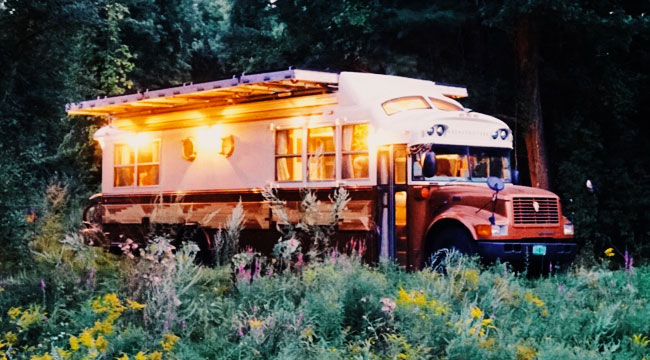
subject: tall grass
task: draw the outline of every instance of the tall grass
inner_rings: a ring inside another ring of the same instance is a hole
[[[345,255],[335,255],[304,266],[302,270],[255,277],[246,281],[232,281],[229,267],[204,268],[194,265],[191,246],[172,254],[159,243],[159,250],[151,249],[142,257],[124,260],[115,273],[90,276],[86,273],[63,276],[61,264],[49,273],[25,273],[2,277],[0,299],[2,351],[9,358],[22,358],[49,353],[54,359],[61,350],[75,360],[94,353],[105,358],[134,358],[139,353],[172,359],[229,358],[254,359],[293,358],[496,359],[639,359],[650,355],[650,307],[649,303],[650,267],[635,268],[633,272],[578,268],[566,273],[538,279],[527,279],[512,272],[502,264],[483,269],[476,259],[453,256],[444,275],[427,269],[409,274],[388,261],[373,268]],[[98,312],[98,301],[103,302],[107,295],[119,299],[112,306],[124,310]],[[69,340],[84,335],[86,343],[73,347]],[[164,342],[173,335],[179,339],[170,347]]]
[[[650,358],[650,266],[612,270],[606,261],[591,267],[577,266],[564,273],[533,279],[514,273],[506,264],[482,265],[478,259],[449,254],[444,273],[428,269],[408,273],[387,260],[373,267],[362,263],[359,256],[340,255],[335,251],[322,251],[307,263],[295,253],[297,248],[279,249],[274,258],[265,258],[249,249],[233,255],[234,263],[211,268],[197,266],[193,260],[197,248],[189,244],[175,250],[166,237],[156,237],[134,257],[118,257],[83,245],[78,236],[69,236],[59,245],[56,262],[43,257],[32,269],[0,274],[0,359],[129,359],[146,360],[169,359],[635,359]],[[310,228],[285,233],[284,245],[299,233],[328,232],[327,228],[304,221]],[[240,216],[233,216],[231,228],[241,227]],[[310,214],[310,206],[304,206],[305,214]]]

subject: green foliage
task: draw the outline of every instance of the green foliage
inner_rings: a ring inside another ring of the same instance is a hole
[[[471,91],[465,105],[504,119],[515,131],[515,161],[526,182],[527,158],[522,135],[526,123],[518,118],[513,28],[520,17],[533,19],[539,31],[540,93],[553,190],[561,195],[566,212],[574,221],[579,242],[596,249],[613,246],[642,258],[650,245],[648,208],[648,131],[638,122],[650,113],[647,101],[650,21],[646,6],[622,1],[601,2],[541,1],[464,2],[446,1],[287,1],[173,0],[27,1],[7,0],[0,3],[0,122],[0,213],[0,240],[13,250],[2,254],[6,262],[22,261],[28,253],[26,243],[34,227],[23,220],[29,208],[40,213],[47,185],[56,182],[67,186],[70,196],[64,217],[77,220],[81,203],[99,186],[99,152],[91,137],[103,120],[64,116],[64,104],[81,99],[163,87],[190,81],[213,80],[247,72],[267,71],[295,66],[327,70],[370,71],[465,84]],[[588,193],[583,185],[588,178],[597,186],[595,194]]]
[[[63,351],[77,360],[93,352],[110,359],[126,355],[132,358],[139,353],[166,358],[310,358],[479,359],[580,359],[641,358],[650,354],[649,335],[650,299],[645,289],[650,283],[650,268],[637,267],[631,272],[609,270],[603,267],[574,268],[566,273],[535,279],[518,276],[501,263],[485,269],[474,259],[450,255],[446,275],[427,269],[409,273],[388,262],[373,268],[360,263],[359,259],[336,255],[305,266],[301,271],[255,277],[250,281],[231,283],[229,267],[203,268],[194,264],[190,245],[174,254],[162,239],[137,259],[122,258],[123,264],[108,271],[99,271],[92,278],[64,271],[66,263],[55,265],[57,271],[35,270],[0,279],[0,314],[0,334],[3,343],[12,346],[0,349],[14,359]]]

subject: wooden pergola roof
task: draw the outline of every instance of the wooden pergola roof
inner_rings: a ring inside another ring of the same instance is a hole
[[[295,69],[290,70],[241,76],[228,79],[196,84],[186,84],[176,87],[121,96],[100,98],[66,105],[68,115],[78,115],[99,116],[108,118],[114,127],[125,130],[137,131],[158,130],[182,127],[208,125],[217,122],[221,123],[323,114],[323,108],[337,104],[335,93],[338,87],[339,75],[334,73]],[[449,97],[467,97],[465,88],[439,85],[443,88],[449,88]]]

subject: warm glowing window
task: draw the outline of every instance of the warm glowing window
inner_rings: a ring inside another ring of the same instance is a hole
[[[134,146],[126,144],[116,144],[114,154],[114,187],[139,186],[159,185],[160,153],[160,140],[154,140],[138,146]]]
[[[118,187],[121,186],[134,186],[135,184],[134,180],[135,168],[135,159],[134,150],[131,146],[124,144],[115,145],[114,158],[114,186]]]
[[[368,178],[369,174],[368,132],[368,124],[358,124],[352,125],[342,126],[342,167],[341,171],[343,179],[353,179]]]
[[[308,145],[307,152],[308,160],[308,181],[334,180],[336,176],[336,171],[335,127],[330,126],[328,127],[312,128],[308,130]]]
[[[437,109],[445,111],[462,111],[462,108],[455,104],[447,101],[442,100],[437,98],[429,97],[430,100]]]
[[[431,107],[426,101],[423,97],[417,96],[410,97],[404,97],[390,100],[383,103],[382,107],[387,115],[392,115],[404,111],[418,109],[430,109]]]
[[[301,156],[302,152],[302,136],[303,130],[299,128],[297,129],[278,130],[276,133],[276,148],[275,152],[276,156],[276,181],[302,181],[302,160]]]

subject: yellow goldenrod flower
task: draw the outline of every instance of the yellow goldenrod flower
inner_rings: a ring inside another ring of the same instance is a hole
[[[129,360],[129,356],[127,354],[123,354],[122,356],[116,359],[117,360]]]
[[[53,360],[52,356],[46,353],[41,356],[37,356],[35,355],[31,356],[30,360]]]
[[[539,307],[541,307],[545,306],[545,302],[539,298],[534,295],[533,294],[532,292],[528,291],[525,294],[525,299],[526,301]]]
[[[129,308],[136,310],[141,310],[145,308],[146,306],[146,304],[142,304],[132,300],[128,299],[126,301],[128,305]]]
[[[121,303],[118,297],[115,293],[110,293],[103,296],[98,297],[90,303],[95,313],[102,313],[119,314],[123,312],[126,308]]]
[[[139,352],[135,355],[135,360],[147,360],[147,357],[144,352],[141,351]]]
[[[483,311],[479,308],[475,306],[476,307],[472,307],[471,312],[472,319],[473,318],[479,318],[483,316],[484,315]]]
[[[480,280],[479,272],[475,269],[467,269],[463,271],[463,277],[466,281],[468,287],[474,289],[478,289],[479,280]]]
[[[517,345],[516,347],[517,351],[516,358],[518,360],[533,360],[538,355],[534,348],[528,345]]]
[[[4,338],[9,345],[14,345],[18,342],[18,338],[17,335],[10,331],[6,333],[5,332]]]
[[[80,350],[79,349],[79,339],[75,336],[70,336],[69,341],[70,346],[71,350],[76,351]]]
[[[448,313],[449,309],[447,305],[435,299],[428,300],[427,295],[422,292],[413,290],[409,292],[401,288],[400,288],[398,292],[398,297],[395,301],[396,306],[405,307],[415,307],[432,310],[436,316]]]
[[[640,347],[647,347],[650,343],[650,339],[647,337],[641,334],[636,334],[634,335],[633,336],[633,344]]]
[[[483,326],[489,328],[495,329],[496,328],[492,323],[493,320],[488,318],[489,319],[483,319],[481,322],[481,326]]]
[[[11,318],[15,320],[21,313],[22,312],[20,308],[18,307],[13,307],[9,309],[7,313]]]
[[[162,349],[167,352],[171,351],[180,338],[174,334],[172,333],[168,333],[163,335],[164,340],[160,342]]]
[[[80,334],[79,339],[79,340],[83,346],[90,348],[94,347],[94,342],[92,329],[86,329]]]
[[[68,359],[71,355],[71,353],[70,352],[65,350],[58,347],[56,347],[57,354],[63,359]]]
[[[162,360],[162,353],[158,351],[154,351],[148,356],[148,360]]]
[[[97,349],[98,350],[103,353],[106,353],[108,346],[108,341],[101,335],[99,335],[95,341],[95,346]]]
[[[17,321],[17,325],[23,329],[27,329],[33,325],[40,321],[46,316],[46,312],[40,313],[40,306],[36,305],[37,306],[30,306],[30,308],[23,311]]]
[[[256,328],[260,328],[263,324],[263,322],[259,320],[255,319],[250,319],[249,322],[249,326],[254,329]]]
[[[615,255],[614,250],[613,248],[609,248],[604,251],[605,255],[609,257],[613,257]]]
[[[480,341],[479,344],[480,347],[488,350],[492,350],[494,348],[496,341],[494,338],[488,338],[490,339],[485,339]]]

